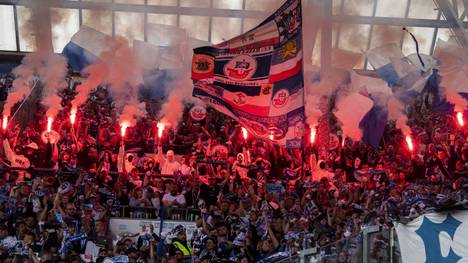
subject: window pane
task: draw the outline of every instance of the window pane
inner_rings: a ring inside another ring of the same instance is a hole
[[[177,0],[148,0],[148,4],[151,5],[157,5],[172,6],[176,6],[177,4]]]
[[[432,42],[434,32],[434,28],[411,27],[406,28],[412,33],[413,33],[418,41],[420,53],[425,54],[430,54],[430,49]],[[408,54],[416,53],[416,49],[414,41],[411,36],[407,33],[404,34],[404,39],[403,43],[402,50],[405,55],[410,55]]]
[[[202,40],[208,40],[208,34],[209,26],[208,28],[209,21],[209,17],[201,16],[193,16],[181,15],[180,18],[180,27],[186,29],[189,36],[195,38]]]
[[[35,39],[33,34],[33,30],[28,22],[31,17],[31,9],[23,7],[24,6],[17,6],[18,24],[19,35],[20,41],[20,51],[25,51],[29,52],[34,50],[35,48]]]
[[[160,24],[171,25],[177,25],[177,15],[165,14],[148,14],[148,23]]]
[[[371,49],[377,47],[381,46],[386,44],[395,43],[399,46],[400,40],[402,36],[402,28],[400,27],[394,26],[390,26],[374,25],[371,42]]]
[[[246,10],[250,10],[267,11],[275,10],[280,7],[283,1],[267,0],[246,0]]]
[[[54,51],[60,53],[65,45],[69,42],[74,33],[76,33],[79,29],[79,13],[77,9],[62,9],[54,8],[51,9],[52,29],[53,43]]]
[[[147,42],[159,46],[170,46],[174,47],[186,41],[187,37],[187,33],[185,29],[182,29],[176,26],[156,24],[148,24],[148,38]]]
[[[411,3],[409,13],[409,18],[433,19],[437,19],[437,16],[438,12],[436,8],[437,8],[434,2],[433,1],[421,0],[412,0]]]
[[[246,32],[254,28],[259,25],[262,21],[261,19],[246,18],[245,20],[244,18],[244,30],[242,31]]]
[[[242,0],[217,0],[213,2],[213,6],[214,8],[225,9],[242,9]]]
[[[0,5],[0,17],[3,19],[0,19],[0,50],[16,51],[16,34],[15,30],[14,17],[13,6]]]
[[[180,6],[185,7],[210,7],[210,0],[195,0],[197,1],[189,0],[180,0]]]
[[[317,32],[317,36],[316,37],[314,46],[313,50],[312,59],[312,64],[316,66],[320,67],[321,63],[320,58],[321,58],[320,53],[321,55],[321,30],[320,28]]]
[[[144,14],[142,13],[118,12],[115,12],[115,34],[127,38],[131,44],[135,40],[144,40]]]
[[[408,0],[378,0],[377,5],[376,16],[389,17],[404,17]]]
[[[109,3],[113,1],[111,0],[81,0],[84,2],[98,2]]]
[[[345,24],[341,24],[339,40],[338,41],[338,48],[339,48],[355,52],[361,52],[366,51],[369,34],[370,29],[370,25]]]
[[[212,22],[212,29],[211,42],[214,43],[219,43],[226,40],[230,39],[240,34],[241,30],[241,19],[239,18],[214,17],[213,17]]]
[[[333,11],[332,11],[334,15],[340,14],[340,13],[342,6],[342,2],[345,0],[333,0],[332,4],[333,6]]]
[[[114,3],[119,3],[134,4],[144,4],[144,0],[113,0],[116,2]]]
[[[110,35],[112,35],[112,12],[108,11],[88,10],[83,10],[82,13],[83,21],[82,19],[83,24],[101,32]]]
[[[438,31],[437,38],[442,40],[444,41],[448,41],[453,35],[453,34],[450,29],[446,28],[439,28]]]
[[[373,9],[375,1],[376,0],[344,0],[344,2],[343,13],[347,15],[355,15],[368,16],[372,16]],[[400,0],[395,0],[398,1],[402,1]],[[380,5],[380,0],[379,3]]]

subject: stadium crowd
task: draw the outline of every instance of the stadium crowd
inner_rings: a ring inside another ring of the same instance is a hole
[[[144,117],[133,127],[129,127],[125,139],[121,138],[117,112],[105,87],[98,87],[89,97],[88,102],[79,109],[76,124],[72,127],[69,120],[70,102],[74,95],[72,88],[61,93],[64,108],[54,122],[53,129],[61,136],[57,142],[45,141],[40,137],[46,126],[45,112],[38,101],[34,120],[24,127],[10,123],[8,128],[2,131],[2,163],[0,167],[0,262],[78,262],[94,260],[83,256],[87,241],[100,245],[99,255],[93,262],[248,262],[272,262],[306,248],[317,247],[330,262],[360,262],[361,231],[372,224],[389,229],[395,221],[407,221],[429,211],[465,206],[468,195],[468,128],[458,127],[452,114],[416,111],[409,115],[416,149],[408,151],[402,133],[391,124],[387,126],[380,148],[375,149],[361,142],[348,141],[331,146],[324,159],[315,145],[307,144],[305,152],[280,148],[268,141],[252,138],[244,139],[239,125],[225,116],[209,109],[203,121],[192,121],[188,106],[177,129],[167,128],[160,140],[156,134],[156,121]],[[141,233],[130,233],[112,239],[109,234],[109,221],[119,207],[153,207],[159,217],[173,208],[192,208],[198,211],[195,218],[197,229],[189,239],[183,226],[159,233],[152,226],[143,226]],[[375,262],[384,262],[388,239],[382,236],[370,255]],[[332,126],[331,130],[341,140],[339,128]],[[18,170],[10,167],[27,167],[29,162],[31,168],[47,168]]]

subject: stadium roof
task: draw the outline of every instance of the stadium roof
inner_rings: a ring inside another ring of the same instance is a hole
[[[191,37],[216,43],[244,32],[256,25],[283,2],[278,0],[40,0],[51,7],[52,41],[55,52],[60,52],[81,25],[86,25],[108,34],[125,36],[130,40],[146,40],[148,35],[148,24],[174,25],[186,29]],[[313,52],[313,59],[317,64],[325,63],[331,59],[333,48],[339,48],[362,53],[372,48],[391,42],[397,42],[405,54],[415,53],[414,42],[408,34],[403,31],[404,26],[418,38],[421,53],[432,54],[437,38],[445,40],[453,36],[462,46],[468,43],[465,29],[468,25],[468,0],[303,0],[303,5],[313,5],[314,12],[303,16],[316,16],[324,18],[317,32]],[[31,12],[29,7],[33,0],[0,0],[0,50],[17,52],[34,50],[33,36],[27,25]],[[367,62],[363,59],[356,68],[368,68]]]

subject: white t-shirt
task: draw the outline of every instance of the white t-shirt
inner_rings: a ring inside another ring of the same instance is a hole
[[[183,175],[187,176],[191,175],[192,172],[195,171],[194,168],[185,164],[183,164],[180,169],[180,170],[182,174]]]
[[[181,167],[180,163],[176,161],[170,162],[165,159],[161,161],[161,174],[164,175],[172,175],[177,171],[179,171]]]
[[[186,203],[185,196],[181,194],[174,196],[170,193],[166,193],[163,197],[162,201],[165,202],[170,202],[177,201],[178,204],[186,205],[184,204]]]

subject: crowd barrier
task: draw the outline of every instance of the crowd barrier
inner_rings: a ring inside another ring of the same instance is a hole
[[[111,216],[121,218],[140,219],[159,219],[184,221],[195,221],[197,217],[201,213],[199,209],[187,208],[165,208],[143,207],[117,206],[112,209]]]
[[[89,174],[89,173],[83,170],[75,169],[77,170],[71,171],[64,170],[49,168],[45,168],[31,167],[27,168],[21,167],[15,167],[5,166],[7,165],[1,166],[0,164],[0,173],[12,171],[24,171],[30,173],[35,173],[40,175],[47,174],[61,175],[63,176],[72,175]],[[174,175],[161,174],[157,174],[156,176],[157,178],[166,179],[174,179]],[[122,173],[115,171],[111,171],[107,173],[110,175],[121,175]],[[144,173],[138,173],[138,175],[143,176],[146,174]]]
[[[401,256],[397,237],[394,228],[385,228],[377,226],[369,226],[360,232],[359,235],[325,245],[327,246],[308,248],[300,251],[291,257],[281,260],[282,263],[307,263],[311,262],[322,263],[328,263],[337,262],[341,252],[347,257],[345,262],[356,263],[368,263],[372,262],[387,263],[401,263]]]

